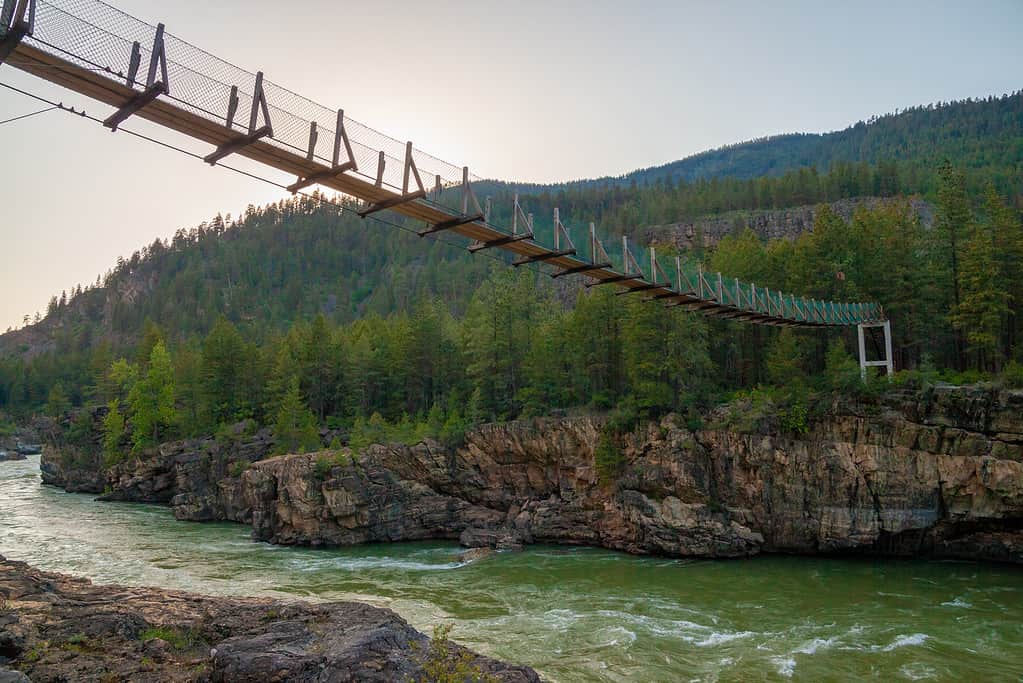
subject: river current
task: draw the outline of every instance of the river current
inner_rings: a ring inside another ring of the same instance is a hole
[[[596,549],[534,546],[520,553],[502,553],[464,564],[454,543],[407,543],[326,550],[283,547],[251,542],[245,525],[177,522],[166,507],[95,502],[90,495],[70,494],[39,484],[38,455],[24,461],[0,463],[0,554],[49,570],[87,577],[97,582],[145,585],[214,594],[257,595],[306,600],[358,600],[393,609],[427,634],[435,624],[454,624],[453,637],[480,652],[533,667],[552,681],[957,680],[1023,681],[1023,571],[1013,567],[962,562],[891,561],[774,557],[721,561],[642,558]]]

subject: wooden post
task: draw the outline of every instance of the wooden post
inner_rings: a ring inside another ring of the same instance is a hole
[[[862,381],[866,382],[866,358],[865,335],[865,328],[862,324],[857,326],[858,334],[858,341],[859,361],[861,377]]]
[[[315,150],[318,139],[317,123],[315,120],[310,123],[310,128],[308,148],[306,157],[308,161],[313,161],[315,153]]]
[[[17,2],[17,0],[4,0],[2,7],[0,10],[0,37],[6,34],[7,30],[11,27]]]
[[[232,85],[229,97],[228,110],[225,121],[226,127],[230,128],[233,126],[234,120],[237,110],[239,104],[238,89],[237,85]]]
[[[378,157],[378,166],[376,179],[375,184],[376,188],[381,188],[384,173],[385,165],[385,152],[381,150]]]
[[[402,188],[403,194],[407,194],[409,186],[412,154],[412,142],[408,141],[406,145],[405,162],[403,170],[403,181]]]

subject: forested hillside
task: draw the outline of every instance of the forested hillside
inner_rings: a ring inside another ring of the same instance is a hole
[[[316,424],[334,423],[361,433],[457,433],[469,423],[584,407],[622,407],[632,414],[691,409],[737,389],[780,386],[794,408],[807,405],[808,391],[831,389],[861,390],[852,347],[854,330],[791,332],[702,318],[601,289],[584,292],[580,276],[552,282],[539,266],[513,271],[498,252],[469,256],[453,236],[419,239],[413,226],[394,219],[363,221],[332,199],[315,195],[250,209],[241,218],[222,217],[149,246],[120,262],[94,284],[53,298],[44,320],[0,337],[0,412],[19,417],[41,410],[57,415],[72,406],[107,404],[111,454],[130,441],[140,448],[168,436],[206,433],[241,417],[274,424],[295,443],[309,440]],[[795,238],[764,243],[740,224],[711,251],[685,254],[731,277],[824,300],[881,302],[893,322],[898,366],[925,375],[941,372],[1003,373],[1009,382],[1020,374],[1023,291],[1023,242],[1019,214],[1023,148],[1014,143],[978,167],[980,156],[929,165],[915,160],[833,163],[827,171],[803,168],[765,177],[576,185],[521,197],[527,211],[536,215],[538,240],[549,239],[551,213],[556,206],[580,243],[590,220],[605,238],[654,224],[757,209],[773,209],[862,197],[880,197],[844,218],[824,207],[816,211],[814,230]],[[962,131],[961,150],[990,149],[1012,126],[993,127],[987,137],[979,123]],[[508,224],[515,188],[490,184],[494,224]],[[989,111],[1019,120],[1018,96],[982,103]],[[925,226],[909,198],[924,195],[934,205],[934,226]],[[938,118],[979,105],[917,111]],[[936,139],[946,150],[955,130]]]
[[[666,179],[674,183],[715,178],[747,179],[781,174],[795,169],[811,167],[823,172],[840,162],[875,165],[883,161],[894,161],[903,166],[907,178],[917,178],[924,184],[916,189],[925,192],[933,190],[933,169],[944,159],[954,159],[968,174],[981,173],[984,182],[992,181],[1002,192],[1019,179],[1016,175],[1023,152],[1023,90],[1008,95],[919,106],[858,122],[844,130],[827,133],[792,133],[744,142],[701,153],[670,163],[638,170],[616,178],[606,178],[545,186],[518,186],[533,192],[554,191],[571,186],[614,183],[622,185],[658,183]]]

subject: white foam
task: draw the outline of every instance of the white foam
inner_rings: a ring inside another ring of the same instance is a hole
[[[818,650],[831,648],[836,643],[838,639],[834,637],[825,639],[823,638],[815,638],[805,643],[793,651],[793,655],[797,653],[811,655],[815,654]]]
[[[943,606],[961,608],[972,608],[972,604],[962,599],[962,597],[957,596],[956,598],[950,601],[942,602],[941,605]]]
[[[899,670],[899,673],[906,678],[914,681],[919,680],[933,679],[938,678],[938,674],[936,670],[922,663],[913,663],[902,666]]]
[[[701,647],[715,646],[754,635],[752,631],[741,631],[743,632],[723,633],[714,632],[702,640],[694,641],[694,645]]]
[[[604,636],[610,638],[607,642],[601,644],[602,647],[616,646],[622,644],[630,644],[636,641],[637,637],[635,632],[629,630],[619,626],[602,629],[601,632]]]
[[[796,664],[796,660],[792,657],[776,657],[771,660],[778,668],[778,674],[790,679],[794,674]]]
[[[889,652],[902,647],[909,646],[914,646],[923,644],[929,637],[927,634],[919,633],[907,635],[899,635],[888,645],[878,648],[871,649],[879,649],[883,652]]]

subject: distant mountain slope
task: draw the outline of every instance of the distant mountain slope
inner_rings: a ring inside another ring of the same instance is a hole
[[[723,177],[746,179],[778,174],[804,167],[815,167],[823,172],[837,162],[876,164],[881,161],[907,162],[915,169],[926,169],[949,157],[968,170],[989,169],[996,179],[1013,170],[1019,170],[1023,154],[1023,90],[1008,95],[920,106],[858,122],[843,130],[821,134],[809,133],[784,134],[743,142],[704,152],[670,163],[637,170],[618,177],[609,177],[548,185],[510,183],[522,191],[539,191],[579,185],[615,183],[644,185],[670,178],[673,183]]]

